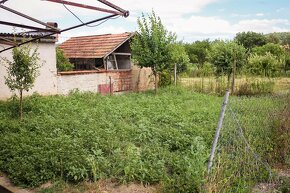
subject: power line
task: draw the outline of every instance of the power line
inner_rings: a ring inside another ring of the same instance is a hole
[[[63,5],[67,11],[68,11],[78,20],[83,24],[85,23],[72,11],[64,4]],[[88,27],[96,27],[104,23],[110,19],[116,19],[120,17],[120,16],[120,15],[113,18],[109,18],[95,25],[85,25]]]

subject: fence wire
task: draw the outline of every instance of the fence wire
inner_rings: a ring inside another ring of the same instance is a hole
[[[213,164],[213,167],[208,177],[207,186],[207,192],[254,192],[255,188],[259,183],[270,184],[277,184],[277,179],[268,162],[271,162],[271,153],[273,153],[273,143],[272,136],[274,123],[279,113],[285,107],[285,100],[289,100],[284,97],[270,95],[272,96],[254,97],[231,97],[228,104],[225,117],[218,144]],[[266,191],[269,192],[274,192],[274,189]],[[264,191],[256,191],[260,193]]]

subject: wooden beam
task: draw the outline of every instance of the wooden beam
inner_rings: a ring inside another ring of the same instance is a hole
[[[118,70],[118,65],[116,57],[116,55],[113,55],[114,57],[116,69]]]
[[[131,53],[125,53],[115,52],[111,54],[114,55],[120,55],[127,56],[131,56]]]

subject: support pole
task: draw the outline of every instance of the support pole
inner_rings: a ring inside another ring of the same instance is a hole
[[[219,119],[215,134],[214,138],[211,152],[208,164],[208,166],[207,171],[209,175],[211,169],[213,160],[215,153],[216,148],[218,141],[220,130],[222,126],[225,113],[228,102],[229,96],[231,91],[227,90],[225,95],[221,110],[219,117]]]
[[[110,94],[111,96],[113,92],[112,85],[112,77],[110,75],[109,78],[110,82],[109,80],[110,88]]]
[[[59,32],[59,29],[47,24],[48,23],[45,23],[41,21],[29,16],[15,10],[0,4],[0,8],[1,8],[5,10],[20,16],[32,21],[36,22],[37,23],[47,27],[47,28],[57,31],[55,32]]]

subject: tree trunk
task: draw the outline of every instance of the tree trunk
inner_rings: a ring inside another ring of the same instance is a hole
[[[20,116],[20,120],[24,119],[23,118],[23,91],[21,88],[20,93],[20,99],[19,104],[20,108],[19,112]]]
[[[174,67],[174,85],[177,86],[177,64],[175,64]]]

